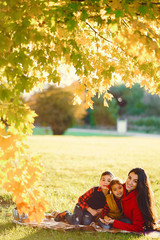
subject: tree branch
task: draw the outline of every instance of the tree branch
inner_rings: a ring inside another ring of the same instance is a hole
[[[87,22],[86,23],[91,29],[92,30],[100,37],[106,41],[113,44],[112,42],[101,35]]]
[[[94,34],[97,34],[99,37],[112,44],[116,47],[118,48],[116,49],[119,49],[124,52],[125,51],[121,48],[117,46],[115,46],[115,44],[101,35],[87,22],[86,23],[91,29],[92,30],[96,33]]]
[[[123,18],[122,21],[124,25],[124,26],[129,27],[129,26]]]

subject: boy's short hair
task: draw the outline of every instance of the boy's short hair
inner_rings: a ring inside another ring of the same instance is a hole
[[[114,177],[114,176],[110,171],[106,171],[101,174],[101,179],[103,176],[110,175],[108,176]]]
[[[109,189],[112,190],[112,186],[116,184],[121,185],[123,185],[123,183],[121,179],[119,178],[115,178],[110,182],[109,187]]]

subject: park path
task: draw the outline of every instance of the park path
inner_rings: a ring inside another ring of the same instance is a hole
[[[79,128],[70,128],[69,127],[68,132],[75,132],[88,133],[86,132],[91,133],[100,134],[109,135],[118,136],[116,135],[121,136],[128,136],[143,137],[151,137],[160,138],[160,134],[154,134],[146,133],[142,133],[127,131],[127,132],[123,134],[124,133],[119,133],[115,130],[110,130],[94,129],[87,129],[83,128],[85,129]]]

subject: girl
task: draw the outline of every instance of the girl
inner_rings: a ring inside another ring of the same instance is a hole
[[[134,168],[129,172],[128,177],[125,184],[124,185],[124,194],[122,200],[122,205],[125,217],[131,220],[131,224],[120,221],[115,219],[111,219],[107,220],[107,224],[113,224],[113,227],[116,228],[124,230],[138,232],[142,232],[145,230],[151,230],[155,229],[156,225],[157,218],[156,216],[154,203],[153,199],[153,195],[151,190],[149,178],[148,177],[144,170],[140,168]]]
[[[129,219],[126,219],[124,218],[122,209],[121,200],[123,196],[124,190],[123,184],[121,180],[117,178],[116,178],[112,180],[109,186],[110,191],[111,189],[111,194],[108,194],[106,197],[106,203],[102,212],[101,213],[101,217],[98,221],[99,224],[102,228],[109,229],[112,227],[112,224],[106,225],[105,223],[106,219],[108,221],[112,219],[118,219],[124,222],[131,223]],[[102,219],[103,218],[105,219]]]

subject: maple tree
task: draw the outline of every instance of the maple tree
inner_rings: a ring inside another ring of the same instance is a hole
[[[81,103],[81,93],[86,91],[86,100],[88,107],[92,107],[93,103],[92,98],[98,91],[99,95],[103,93],[104,103],[106,106],[108,100],[111,100],[112,96],[108,91],[110,87],[120,81],[131,87],[134,83],[138,82],[152,93],[160,95],[160,21],[160,5],[159,0],[67,0],[5,0],[0,2],[0,83],[0,114],[1,118],[0,127],[0,138],[1,182],[5,188],[13,193],[13,198],[17,205],[20,212],[24,211],[29,213],[31,219],[35,218],[39,220],[45,208],[43,202],[39,196],[39,193],[34,194],[33,186],[38,177],[39,168],[37,164],[37,160],[29,160],[25,155],[25,147],[23,144],[23,138],[27,135],[32,133],[34,114],[26,105],[22,103],[21,97],[24,92],[30,92],[35,85],[43,88],[43,84],[46,80],[49,82],[60,83],[61,78],[58,68],[61,63],[74,66],[76,73],[79,78],[80,85],[75,89],[75,101]],[[32,162],[32,166],[35,171],[33,175],[29,171],[29,162]],[[26,196],[29,191],[31,195],[29,199]]]

